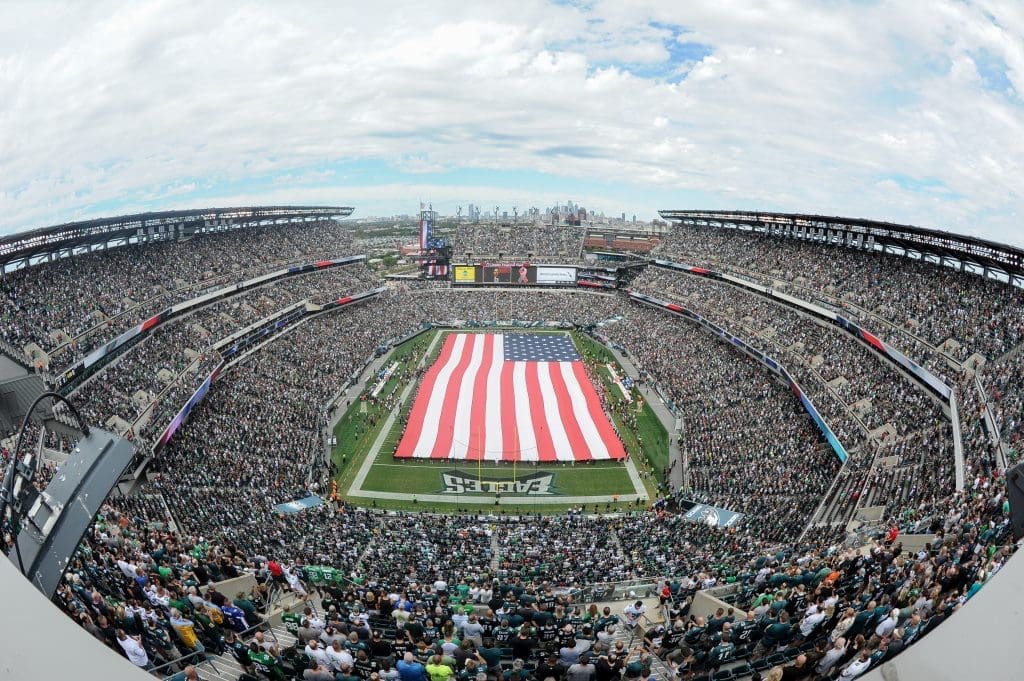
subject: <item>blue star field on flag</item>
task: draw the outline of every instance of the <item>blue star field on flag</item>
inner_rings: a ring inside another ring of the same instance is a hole
[[[577,361],[581,359],[571,338],[565,334],[504,334],[504,361],[533,362],[568,362]]]

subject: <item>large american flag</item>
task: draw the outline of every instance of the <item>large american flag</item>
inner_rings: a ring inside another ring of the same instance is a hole
[[[438,358],[424,376],[395,456],[401,458],[420,458],[503,461],[574,461],[624,459],[626,453],[606,414],[570,337],[564,334],[449,333]]]

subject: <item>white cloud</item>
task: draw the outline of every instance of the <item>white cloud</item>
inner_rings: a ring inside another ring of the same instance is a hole
[[[917,3],[697,2],[597,3],[588,11],[538,1],[468,4],[447,0],[428,3],[129,3],[0,4],[0,230],[37,226],[138,205],[209,205],[215,203],[313,200],[393,202],[397,212],[424,187],[464,202],[516,194],[523,206],[544,200],[525,193],[518,179],[503,189],[493,173],[535,171],[566,179],[566,186],[615,185],[619,194],[593,191],[602,208],[646,215],[698,195],[717,207],[746,206],[871,217],[982,233],[1023,243],[1016,226],[1024,180],[1024,109],[1017,94],[988,90],[975,62],[979,49],[999,57],[1015,93],[1024,92],[1024,15],[1018,3]],[[685,40],[712,48],[679,83],[646,73],[675,73],[665,45],[675,34],[665,26],[685,27]],[[377,179],[331,175],[332,167],[365,160],[390,163],[394,175]],[[487,183],[445,183],[442,174],[462,168],[488,169]],[[280,174],[268,192],[243,189],[248,179]],[[666,203],[638,206],[641,196]],[[914,189],[921,181],[942,191]]]

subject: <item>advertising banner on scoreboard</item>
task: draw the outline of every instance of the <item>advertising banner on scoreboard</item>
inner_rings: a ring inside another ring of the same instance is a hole
[[[475,266],[454,266],[454,279],[455,283],[476,283],[477,269]]]
[[[516,284],[524,285],[536,282],[530,278],[531,268],[528,263],[514,264],[490,264],[484,263],[481,268],[482,272],[482,283],[493,283]]]
[[[545,286],[572,286],[576,284],[577,268],[573,267],[552,266],[513,262],[507,263],[484,263],[477,265],[453,265],[453,283],[462,284],[528,286],[538,285]]]
[[[569,267],[536,267],[536,284],[574,284],[576,280],[576,269]]]

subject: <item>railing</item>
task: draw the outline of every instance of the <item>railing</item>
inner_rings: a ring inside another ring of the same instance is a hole
[[[148,306],[160,307],[163,299],[172,300],[186,293],[194,293],[205,294],[221,284],[242,281],[249,276],[279,267],[287,267],[297,264],[294,259],[275,260],[253,268],[226,273],[203,280],[187,283],[183,286],[169,290],[145,299],[131,307],[98,323],[62,344],[47,352],[51,360],[64,354],[72,345],[78,345],[99,331],[110,328],[127,317],[136,318],[139,312]],[[141,321],[146,315],[135,319],[133,323]]]
[[[29,371],[33,371],[36,369],[24,358],[24,352],[20,350],[13,345],[2,338],[0,338],[0,353],[1,353],[7,356],[13,361]]]
[[[986,391],[978,373],[974,374],[974,388],[977,392],[985,413],[984,421],[986,429],[990,437],[993,449],[996,455],[996,464],[1001,469],[1006,469],[1008,464],[1007,458],[1007,454],[1003,445],[1002,437],[996,417],[995,411],[989,399],[988,392]]]
[[[624,600],[632,598],[644,598],[658,593],[660,584],[659,579],[645,578],[615,582],[593,583],[581,588],[568,589],[567,592],[577,603]]]
[[[214,663],[214,657],[205,651],[201,653],[195,651],[178,657],[157,667],[147,670],[154,675],[160,670],[168,668],[173,665],[201,656],[205,659],[198,661],[185,663],[200,666],[207,664],[220,676],[220,671]],[[251,634],[255,633],[258,629],[263,631],[273,642],[280,649],[280,643],[273,631],[273,628],[262,623],[248,628],[242,632],[235,634],[240,640]],[[177,672],[168,676],[163,676],[164,681],[177,681],[177,679],[184,679],[183,672]]]

